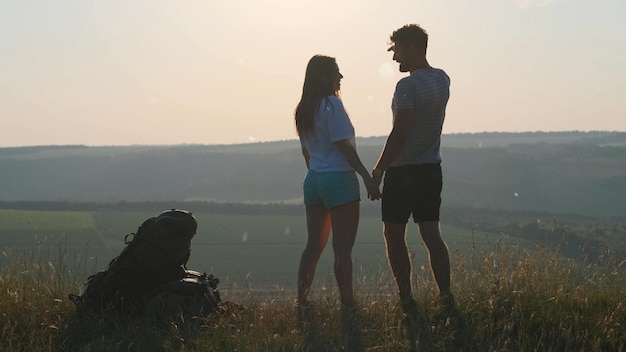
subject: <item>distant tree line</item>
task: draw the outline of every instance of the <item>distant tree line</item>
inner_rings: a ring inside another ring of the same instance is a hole
[[[576,214],[560,213],[554,213],[542,211],[524,211],[493,209],[479,209],[454,207],[442,209],[441,217],[446,224],[469,228],[478,233],[483,232],[500,234],[521,239],[533,241],[538,245],[553,251],[557,251],[564,256],[578,259],[583,258],[589,260],[616,260],[621,261],[626,258],[626,218],[600,218]]]
[[[303,213],[303,205],[290,204],[286,204],[278,202],[259,203],[255,203],[184,201],[148,201],[128,202],[124,201],[107,203],[97,202],[42,201],[0,201],[0,209],[11,209],[45,211],[117,211],[124,212],[128,211],[157,212],[175,208],[198,212],[221,214],[250,215],[284,215],[299,214]]]

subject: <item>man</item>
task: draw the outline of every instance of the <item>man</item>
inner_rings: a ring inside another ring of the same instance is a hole
[[[388,257],[399,291],[402,306],[407,314],[415,314],[416,304],[411,291],[411,264],[405,240],[406,226],[411,215],[428,250],[431,269],[444,305],[448,308],[454,307],[454,300],[450,290],[450,266],[448,248],[441,235],[439,220],[439,212],[441,201],[442,179],[440,145],[446,106],[449,96],[450,79],[443,70],[431,67],[426,58],[428,35],[419,25],[411,24],[397,29],[390,36],[392,46],[388,50],[394,52],[393,59],[399,63],[399,71],[411,73],[397,83],[392,102],[393,118],[393,128],[372,173],[373,178],[380,183],[384,174],[382,206],[382,217]]]

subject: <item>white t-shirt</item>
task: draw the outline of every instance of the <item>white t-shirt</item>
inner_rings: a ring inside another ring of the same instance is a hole
[[[310,156],[309,166],[311,170],[318,172],[349,171],[353,170],[341,152],[334,144],[334,142],[349,139],[351,144],[355,147],[355,133],[354,128],[348,116],[340,99],[334,96],[329,96],[321,100],[319,110],[316,118],[314,132],[309,138],[300,137],[301,146],[307,150]]]

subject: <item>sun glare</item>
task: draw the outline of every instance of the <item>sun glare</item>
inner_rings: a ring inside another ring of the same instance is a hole
[[[385,80],[389,80],[393,78],[395,70],[394,66],[390,63],[384,63],[379,66],[378,72],[379,76],[379,77]]]

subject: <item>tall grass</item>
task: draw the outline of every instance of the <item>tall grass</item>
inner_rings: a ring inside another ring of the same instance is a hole
[[[414,267],[414,282],[420,314],[419,330],[415,347],[407,337],[403,316],[398,306],[394,283],[385,267],[373,273],[357,269],[356,278],[360,320],[367,351],[407,351],[414,347],[421,351],[626,351],[626,298],[625,263],[609,247],[603,248],[599,257],[585,257],[584,250],[579,261],[560,258],[558,250],[538,245],[531,249],[499,242],[486,247],[474,248],[469,255],[452,252],[453,286],[458,306],[458,315],[450,315],[440,306],[428,266]],[[144,318],[132,319],[107,316],[79,316],[66,297],[69,292],[80,293],[85,275],[91,274],[81,256],[69,258],[60,244],[53,255],[40,246],[25,252],[2,252],[9,262],[0,272],[0,351],[334,351],[340,351],[342,346],[338,295],[331,279],[316,285],[313,290],[314,320],[318,328],[313,350],[310,341],[299,331],[293,306],[294,293],[288,288],[259,292],[252,287],[220,287],[224,299],[244,305],[248,309],[187,321]]]

